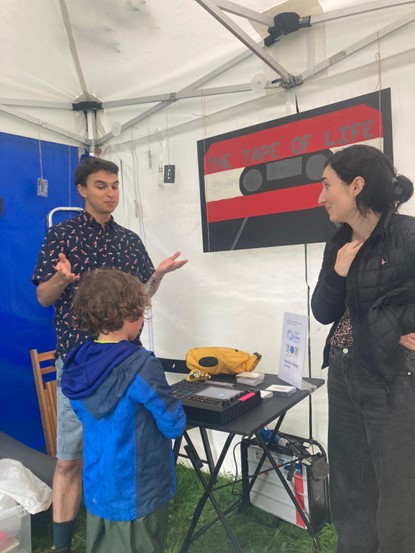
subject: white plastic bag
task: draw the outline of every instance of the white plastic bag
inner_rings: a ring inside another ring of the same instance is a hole
[[[0,513],[6,510],[14,507],[18,505],[18,503],[11,497],[7,495],[0,493]]]
[[[50,507],[52,500],[52,492],[51,488],[37,477],[19,461],[11,459],[0,459],[0,509],[9,508],[17,503],[10,504],[10,499],[23,506],[29,513],[34,514],[46,510]]]

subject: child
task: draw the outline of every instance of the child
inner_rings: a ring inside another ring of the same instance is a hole
[[[143,323],[144,310],[149,306],[149,297],[145,287],[136,277],[115,269],[99,269],[89,272],[82,278],[73,303],[74,322],[78,329],[88,331],[93,337],[71,351],[66,358],[62,380],[62,391],[70,399],[73,409],[83,424],[84,446],[84,466],[83,473],[84,499],[87,510],[87,553],[109,553],[162,552],[167,530],[167,504],[175,491],[175,466],[170,439],[178,438],[185,430],[186,420],[181,403],[175,399],[165,378],[162,366],[152,353],[130,343],[137,335]]]

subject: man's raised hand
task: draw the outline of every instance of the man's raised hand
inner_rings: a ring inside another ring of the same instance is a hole
[[[63,281],[71,283],[71,282],[75,282],[79,280],[80,276],[73,273],[72,270],[71,265],[64,253],[58,253],[59,260],[56,266],[54,267],[57,273]]]

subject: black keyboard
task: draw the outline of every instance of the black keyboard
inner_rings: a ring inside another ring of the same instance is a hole
[[[225,424],[231,420],[244,413],[259,404],[261,399],[259,390],[239,389],[234,386],[227,386],[216,383],[196,381],[192,382],[184,380],[177,383],[172,386],[173,393],[176,398],[181,400],[189,423],[202,423]]]

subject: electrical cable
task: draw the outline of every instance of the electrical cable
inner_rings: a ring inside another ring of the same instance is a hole
[[[71,154],[71,149],[72,147],[68,145],[68,205],[72,207],[72,173]]]
[[[133,188],[135,196],[134,200],[135,210],[135,215],[138,221],[140,237],[144,244],[146,244],[146,237],[142,204],[139,185],[139,177],[138,179],[139,165],[138,159],[135,148],[131,150],[133,173]],[[146,317],[146,327],[148,335],[148,348],[150,351],[154,351],[154,331],[152,313],[151,306],[148,310]]]
[[[40,124],[39,129],[38,146],[39,154],[40,172],[40,177],[43,181],[43,166],[42,153],[42,149],[40,135]]]
[[[207,151],[206,147],[207,131],[207,126],[206,119],[207,121],[206,108],[206,97],[202,95],[201,97],[202,107],[203,134],[203,159],[204,161]],[[205,222],[206,230],[206,236],[208,244],[207,251],[210,251],[210,232],[209,225],[207,219],[206,214],[202,212],[202,218]],[[206,205],[208,201],[206,186],[206,179],[204,173],[205,169],[203,164],[203,177],[204,179],[203,194],[205,202],[205,211],[206,209]]]
[[[308,375],[310,379],[312,377],[311,358],[311,354],[312,350],[311,345],[311,327],[310,323],[311,319],[310,291],[310,286],[308,280],[308,255],[307,243],[304,244],[304,255],[305,277],[306,290],[307,296],[306,295],[307,311],[307,325],[308,337],[307,341],[308,359]],[[308,399],[309,405],[309,440],[310,442],[314,441],[312,435],[313,437],[313,418],[312,395],[310,394]],[[300,112],[297,95],[296,88],[294,92],[295,95],[296,111],[298,115]]]
[[[311,319],[310,291],[308,279],[308,254],[307,243],[305,243],[304,246],[305,278],[305,280],[307,295],[307,318],[308,338],[307,342],[308,352],[308,374],[310,379],[312,375],[311,362],[311,354],[312,350],[311,345],[311,327],[310,323]],[[310,394],[308,398],[309,406],[309,440],[312,441],[313,439],[313,418],[312,395]]]

